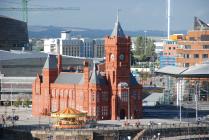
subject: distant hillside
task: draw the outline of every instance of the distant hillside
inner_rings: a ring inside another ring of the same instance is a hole
[[[29,33],[29,37],[32,38],[56,38],[60,37],[60,32],[63,31],[70,30],[72,31],[71,35],[74,36],[79,36],[93,38],[101,38],[103,37],[111,34],[112,30],[108,30],[92,29],[83,28],[75,27],[66,27],[48,26],[30,26],[28,27]],[[162,31],[152,30],[148,30],[147,33],[148,36],[166,36],[166,32]],[[138,30],[140,31],[125,31],[126,34],[130,36],[137,36],[139,35],[144,36],[144,31],[142,30]],[[181,33],[185,34],[187,32],[185,31],[176,31],[172,33]]]

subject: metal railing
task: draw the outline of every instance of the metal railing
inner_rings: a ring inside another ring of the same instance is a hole
[[[0,125],[0,127],[7,129],[11,129],[13,130],[29,132],[34,131],[41,131],[45,133],[46,134],[53,134],[53,133],[58,131],[64,134],[70,134],[81,133],[83,134],[84,132],[89,134],[93,132],[97,132],[101,135],[105,134],[107,132],[115,133],[115,134],[119,135],[119,137],[124,135],[125,134],[132,134],[133,132],[134,131],[139,133],[142,131],[144,131],[142,135],[141,139],[166,139],[166,137],[175,137],[177,136],[183,138],[193,137],[197,136],[208,137],[209,135],[209,124],[197,123],[185,123],[165,124],[153,124],[151,123],[147,125],[137,125],[117,126],[109,126],[105,127],[101,125],[100,126],[96,126],[93,128],[70,129],[65,129],[51,128],[50,125],[14,125],[16,126],[9,125],[5,125],[7,126]]]

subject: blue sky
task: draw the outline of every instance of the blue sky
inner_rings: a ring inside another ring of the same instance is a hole
[[[80,11],[62,11],[34,12],[29,12],[29,25],[49,25],[69,27],[80,27],[96,29],[110,29],[113,27],[116,17],[117,8],[121,9],[120,16],[120,20],[122,27],[126,30],[166,30],[167,28],[167,17],[166,19],[167,11],[166,13],[167,0],[87,0],[29,0],[29,7],[80,7]],[[204,21],[209,23],[209,0],[171,0],[171,30],[185,30],[192,29],[194,16],[200,17]],[[21,7],[21,0],[0,0],[0,7]],[[14,18],[21,19],[21,12],[16,12],[0,11],[0,15],[10,16]]]

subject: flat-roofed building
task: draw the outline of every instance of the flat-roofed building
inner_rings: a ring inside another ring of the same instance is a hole
[[[185,40],[178,41],[178,47],[176,50],[176,60],[177,66],[184,67],[188,67],[196,64],[200,64],[206,61],[208,61],[209,49],[209,26],[201,20],[196,17],[195,16],[194,23],[194,29],[188,32],[188,33]]]
[[[61,38],[55,38],[45,39],[44,42],[44,52],[46,53],[59,54],[69,56],[81,57],[94,58],[103,58],[104,56],[104,39],[92,39],[88,38],[72,37],[70,35],[70,31],[61,32]]]
[[[103,58],[105,56],[104,43],[104,39],[94,39],[94,57],[97,58]]]

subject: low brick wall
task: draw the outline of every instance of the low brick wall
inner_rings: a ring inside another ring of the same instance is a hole
[[[65,131],[53,131],[34,130],[36,131],[31,131],[32,136],[36,139],[41,140],[49,139],[58,140],[65,140],[63,139],[70,140],[93,140],[93,132],[91,131],[79,131],[81,130],[77,131],[78,130],[70,131],[72,130],[68,131],[67,130]]]

